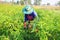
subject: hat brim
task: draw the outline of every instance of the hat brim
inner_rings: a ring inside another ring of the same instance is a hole
[[[25,11],[25,14],[31,14],[33,11],[33,9],[32,9],[28,11]]]

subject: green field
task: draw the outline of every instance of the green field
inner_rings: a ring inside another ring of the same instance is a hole
[[[28,33],[24,31],[23,26],[24,16],[22,12],[22,8],[24,7],[17,5],[1,5],[0,3],[0,40],[60,40],[60,10],[54,10],[40,9],[35,9],[35,11],[36,11],[38,15],[40,20],[38,21],[36,21],[36,25],[39,29],[40,30],[36,33]],[[28,30],[27,29],[27,31],[28,31]]]

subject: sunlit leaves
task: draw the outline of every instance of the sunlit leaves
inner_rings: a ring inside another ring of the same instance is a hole
[[[18,5],[7,5],[7,6],[6,5],[0,5],[0,38],[1,40],[24,40],[24,37],[28,40],[29,39],[30,40],[30,39],[39,40],[40,39],[40,40],[60,40],[60,10],[47,10],[45,9],[44,11],[43,9],[35,9],[36,12],[37,12],[39,19],[39,21],[37,21],[35,20],[36,22],[33,22],[33,23],[31,22],[31,24],[33,25],[33,24],[37,24],[35,26],[40,30],[37,33],[32,33],[32,34],[28,33],[25,30],[23,30],[23,21],[24,21],[24,16],[22,12],[22,8],[23,8],[22,6],[18,6]],[[38,37],[36,38],[36,37]],[[29,38],[27,39],[27,38]],[[27,30],[28,31],[28,30]],[[27,38],[26,38],[27,37]],[[38,38],[38,39],[37,39]]]

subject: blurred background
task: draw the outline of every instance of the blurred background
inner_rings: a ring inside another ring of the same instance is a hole
[[[47,5],[52,6],[60,6],[60,0],[0,0],[0,3],[10,3],[22,5],[27,4],[27,2],[31,5],[35,5],[44,6],[42,5],[47,6],[49,6]]]

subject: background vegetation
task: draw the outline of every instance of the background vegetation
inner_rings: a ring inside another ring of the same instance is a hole
[[[50,10],[52,9],[41,9],[37,8],[39,9],[35,8],[34,8],[38,15],[40,19],[38,23],[38,21],[36,21],[36,24],[39,29],[40,30],[36,33],[32,33],[26,32],[23,28],[23,24],[24,16],[22,12],[22,8],[25,6],[14,5],[0,4],[0,40],[60,40],[60,10],[56,9]]]

